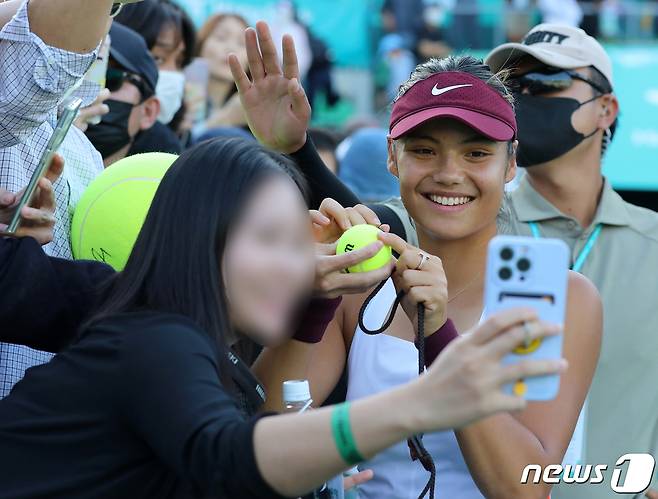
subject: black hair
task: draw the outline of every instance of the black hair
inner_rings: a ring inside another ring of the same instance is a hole
[[[125,5],[115,20],[139,33],[145,40],[150,51],[154,48],[162,31],[170,26],[177,30],[181,39],[185,45],[185,50],[183,56],[183,67],[189,65],[194,58],[196,43],[196,29],[193,22],[187,13],[178,5],[170,0],[144,0],[141,2]]]
[[[220,138],[204,142],[185,151],[173,164],[162,179],[124,270],[116,275],[109,284],[107,298],[85,328],[104,318],[125,312],[148,310],[180,314],[192,320],[217,342],[223,381],[231,382],[226,379],[229,367],[226,363],[228,339],[239,334],[231,329],[221,264],[230,231],[256,191],[263,183],[276,176],[286,176],[295,182],[303,194],[307,193],[304,181],[290,160],[251,141],[235,138]]]

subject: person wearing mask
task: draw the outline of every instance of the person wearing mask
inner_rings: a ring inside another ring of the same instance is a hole
[[[157,131],[164,125],[169,126],[176,134],[181,135],[181,126],[186,111],[183,105],[185,93],[185,80],[184,69],[193,61],[196,44],[196,28],[187,13],[178,5],[168,0],[145,0],[139,3],[125,6],[117,16],[116,21],[132,29],[143,37],[159,68],[159,75],[156,93],[161,105],[158,123],[152,128]],[[157,139],[157,133],[147,131],[141,134],[135,145],[136,152],[149,151],[149,138]]]
[[[158,81],[158,69],[142,37],[132,30],[118,23],[114,23],[110,31],[110,35],[112,40],[106,86],[111,92],[110,98],[105,102],[111,111],[103,116],[99,124],[87,127],[86,135],[102,155],[105,167],[132,154],[136,139],[140,133],[150,130],[155,124],[160,112],[160,102],[154,92]],[[165,128],[167,135],[163,136],[155,151],[147,152],[171,152],[166,140],[170,136],[173,149],[180,149],[177,139],[170,130]]]
[[[515,378],[561,372],[566,364],[561,360],[546,360],[503,367],[501,357],[524,341],[524,320],[532,325],[531,339],[556,333],[559,327],[538,322],[535,314],[523,309],[507,311],[477,327],[445,349],[425,375],[397,389],[350,404],[292,415],[270,416],[256,414],[263,400],[257,381],[230,350],[240,338],[270,346],[286,338],[297,309],[309,294],[314,277],[313,237],[301,188],[303,183],[287,160],[253,143],[235,139],[210,141],[186,151],[163,177],[125,270],[111,278],[106,298],[83,327],[77,341],[48,364],[33,369],[0,405],[0,488],[6,498],[29,496],[178,498],[182,497],[255,498],[299,497],[355,462],[368,458],[415,433],[460,426],[501,411],[524,409],[524,399],[502,393],[502,385]],[[35,241],[0,239],[2,257],[28,249]]]
[[[654,401],[658,398],[658,366],[652,353],[658,351],[658,338],[654,326],[658,320],[658,311],[650,300],[658,290],[655,275],[658,270],[658,213],[626,203],[614,190],[601,171],[605,153],[611,142],[618,124],[619,104],[615,95],[611,60],[601,44],[578,28],[542,24],[530,31],[522,43],[501,46],[488,55],[487,62],[493,69],[509,69],[519,92],[517,114],[519,125],[519,163],[527,171],[518,189],[510,194],[510,229],[518,235],[561,238],[571,247],[574,265],[596,285],[603,300],[605,315],[601,361],[592,385],[583,416],[584,430],[574,442],[576,460],[582,463],[605,464],[612,470],[618,458],[629,452],[645,452],[655,455],[658,448],[658,412]],[[609,488],[584,484],[562,484],[555,490],[555,499],[611,499],[618,495]],[[658,478],[654,477],[650,488],[658,495]]]
[[[620,106],[612,90],[612,71],[609,57],[599,43],[578,29],[560,26],[540,25],[532,29],[521,44],[504,45],[493,51],[485,61],[493,70],[512,67],[511,86],[519,92],[516,112],[519,125],[518,162],[526,170],[519,187],[505,201],[498,221],[502,232],[528,236],[562,238],[572,251],[572,268],[589,278],[599,291],[605,311],[601,360],[569,449],[568,464],[603,464],[613,469],[618,458],[629,452],[655,453],[657,416],[655,408],[657,365],[649,353],[658,350],[657,338],[654,331],[656,309],[646,297],[653,295],[656,286],[651,269],[658,268],[658,214],[624,202],[601,173],[602,159],[613,137]],[[276,84],[280,91],[270,96],[285,101],[290,105],[273,120],[263,101],[258,108],[259,121],[249,121],[260,141],[278,150],[290,153],[305,174],[313,190],[313,199],[332,197],[344,206],[355,206],[360,200],[324,168],[306,134],[310,110],[302,89],[288,79]],[[413,245],[418,241],[415,224],[400,199],[372,207],[381,221]],[[554,497],[586,499],[614,497],[614,491],[595,485],[562,484],[554,492]],[[655,476],[647,496],[656,498],[658,489]],[[643,264],[629,267],[629,261]]]
[[[5,24],[0,33],[0,84],[2,99],[0,110],[2,129],[0,138],[0,187],[10,192],[16,192],[26,186],[43,153],[56,125],[58,104],[77,84],[97,57],[97,47],[107,31],[113,4],[112,0],[32,0],[28,3],[14,0],[0,4],[0,16]],[[59,150],[67,166],[54,184],[54,194],[57,200],[53,240],[44,248],[49,254],[64,258],[72,258],[69,234],[73,211],[85,188],[103,169],[102,158],[80,129],[72,127]],[[52,355],[10,345],[0,344],[0,398],[5,396],[28,367],[48,361]],[[97,97],[99,88],[91,88],[81,95],[84,105],[90,105]]]
[[[271,394],[266,406],[271,409],[279,403],[281,381],[291,377],[309,378],[314,400],[321,403],[337,383],[346,361],[348,366],[348,400],[358,400],[402,384],[417,374],[417,351],[413,342],[421,332],[414,296],[425,304],[424,328],[428,345],[446,342],[446,326],[463,332],[484,320],[483,295],[488,243],[498,232],[497,220],[504,194],[504,187],[516,173],[517,131],[511,92],[497,74],[472,56],[434,59],[418,66],[401,88],[392,110],[388,146],[388,168],[399,180],[403,204],[416,224],[419,246],[411,245],[392,233],[379,236],[400,255],[391,278],[378,291],[362,316],[365,324],[373,330],[393,319],[384,334],[369,336],[358,326],[366,294],[345,298],[318,347],[305,349],[295,340],[265,352],[253,367]],[[574,429],[596,367],[601,339],[602,304],[591,282],[572,271],[569,281],[563,352],[570,366],[555,400],[529,403],[524,413],[498,415],[478,423],[447,432],[425,435],[424,443],[438,470],[436,488],[447,497],[474,498],[547,497],[551,484],[520,483],[523,470],[529,463],[561,463]],[[274,118],[284,124],[302,100],[294,81],[297,75],[292,44],[285,44],[283,71],[278,65],[275,48],[269,41],[267,24],[258,23],[258,39],[252,29],[246,34],[252,80],[248,77],[234,56],[229,59],[254,136],[280,131],[271,129]],[[374,479],[360,487],[363,498],[416,497],[424,488],[426,471],[410,458],[408,445],[400,444],[361,465],[374,471]],[[338,219],[342,210],[331,200],[321,207]],[[399,292],[404,292],[400,308],[390,312]],[[292,106],[282,104],[283,96],[296,101]],[[435,95],[434,88],[451,89]],[[435,291],[444,297],[435,302]],[[352,224],[361,222],[351,215]]]
[[[208,117],[203,127],[206,131],[221,127],[244,127],[246,124],[230,69],[226,61],[228,53],[235,53],[246,64],[246,54],[243,33],[248,25],[245,19],[235,14],[217,14],[210,17],[199,30],[197,46],[197,56],[207,60],[210,75],[208,89]]]

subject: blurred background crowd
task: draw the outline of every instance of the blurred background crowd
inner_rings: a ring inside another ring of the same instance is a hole
[[[187,77],[187,120],[182,124],[194,139],[207,138],[210,130],[229,127],[240,129],[244,124],[225,57],[231,50],[245,55],[242,36],[243,28],[263,18],[277,28],[277,38],[287,31],[295,37],[304,85],[313,108],[314,137],[329,164],[343,170],[344,180],[359,192],[349,172],[374,165],[353,165],[351,158],[364,158],[361,154],[349,154],[350,145],[371,150],[374,144],[379,144],[378,154],[383,163],[385,142],[372,130],[352,136],[358,129],[382,127],[388,120],[389,106],[400,82],[404,81],[419,60],[468,51],[483,56],[492,48],[507,41],[519,41],[531,27],[541,22],[579,26],[603,42],[612,59],[617,80],[616,91],[624,112],[616,138],[607,155],[604,173],[624,196],[632,202],[657,209],[654,192],[658,190],[658,171],[646,160],[658,150],[658,128],[652,112],[658,105],[658,2],[641,0],[357,0],[282,1],[278,0],[190,0],[181,4],[198,30],[196,49],[180,55]],[[198,107],[206,97],[211,105]]]

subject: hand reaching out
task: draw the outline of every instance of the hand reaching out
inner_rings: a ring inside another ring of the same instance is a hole
[[[267,24],[263,22],[258,22],[255,31],[252,27],[246,30],[245,37],[249,68],[251,76],[250,80],[235,54],[230,54],[228,60],[237,87],[248,124],[255,137],[263,144],[279,152],[290,153],[297,151],[304,145],[311,115],[311,108],[305,93],[299,81],[299,68],[293,39],[290,35],[283,36],[283,69],[280,64],[277,51]]]
[[[54,236],[55,214],[55,200],[53,186],[63,171],[64,162],[61,156],[55,155],[44,177],[40,180],[32,202],[21,210],[22,221],[15,235],[19,237],[33,237],[42,245],[51,242]],[[0,188],[0,232],[5,230],[11,219],[23,191],[13,194]]]

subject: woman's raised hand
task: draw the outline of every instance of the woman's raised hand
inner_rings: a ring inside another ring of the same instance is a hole
[[[256,29],[250,28],[245,31],[245,37],[250,77],[246,73],[235,54],[230,54],[228,61],[239,92],[240,98],[250,130],[260,143],[282,153],[291,153],[301,149],[305,142],[311,115],[311,108],[305,93],[299,81],[299,69],[293,38],[287,34],[283,39],[283,69],[280,64],[277,51],[267,24],[261,21],[257,23]]]

